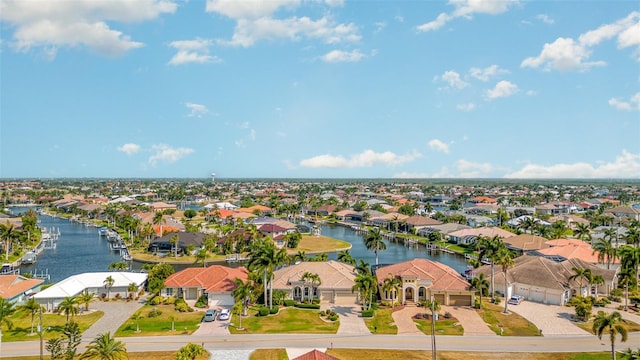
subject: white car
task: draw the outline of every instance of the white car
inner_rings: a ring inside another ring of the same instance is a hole
[[[230,310],[228,309],[222,309],[219,314],[218,319],[222,321],[229,320],[230,316]]]
[[[508,301],[509,304],[518,305],[523,301],[523,297],[518,295],[513,295]]]

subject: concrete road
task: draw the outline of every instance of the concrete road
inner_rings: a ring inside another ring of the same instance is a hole
[[[423,335],[351,335],[289,334],[245,335],[196,336],[192,335],[122,338],[129,352],[174,351],[189,343],[203,343],[208,350],[275,348],[348,348],[430,350],[430,338]],[[594,335],[557,335],[559,336],[538,337],[437,336],[437,350],[503,352],[577,352],[610,351],[610,344],[607,338],[600,340]],[[3,343],[1,357],[34,356],[39,354],[39,342],[35,341]],[[626,343],[617,343],[617,347],[622,349],[640,343],[640,333],[631,333]]]

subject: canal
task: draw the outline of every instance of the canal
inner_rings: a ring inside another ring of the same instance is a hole
[[[50,282],[57,282],[75,274],[96,271],[107,271],[110,263],[122,261],[118,253],[111,251],[107,241],[99,236],[97,227],[87,226],[60,218],[39,214],[40,226],[50,231],[60,232],[60,236],[55,249],[46,249],[39,255],[35,264],[21,265],[21,273],[36,273],[48,272],[50,276]],[[446,264],[459,272],[463,272],[467,265],[464,258],[458,255],[445,253],[439,254],[429,254],[423,245],[404,246],[405,244],[386,241],[387,249],[379,252],[379,264],[392,264],[416,258],[425,258]],[[372,265],[376,264],[374,252],[367,250],[364,244],[362,236],[350,228],[342,226],[324,225],[320,227],[322,235],[346,241],[352,244],[351,255],[356,259],[361,259]],[[13,208],[12,213],[19,214],[29,208]],[[134,262],[131,268],[140,270],[141,264]],[[337,254],[332,252],[328,258],[335,259]],[[175,266],[179,270],[186,266]]]

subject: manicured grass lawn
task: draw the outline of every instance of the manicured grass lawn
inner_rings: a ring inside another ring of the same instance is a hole
[[[351,244],[347,242],[340,240],[324,236],[303,235],[301,240],[297,248],[293,249],[287,249],[289,255],[294,255],[299,251],[303,251],[309,254],[321,252],[328,252],[351,248]]]
[[[436,320],[435,326],[435,330],[437,335],[457,335],[462,336],[464,332],[463,327],[458,323],[457,319],[443,319],[441,316],[437,322]],[[431,320],[421,319],[413,319],[420,331],[427,335],[431,335]]]
[[[339,321],[333,322],[327,322],[321,319],[318,310],[290,308],[281,308],[279,314],[261,317],[257,316],[257,309],[250,309],[249,316],[242,318],[242,326],[245,330],[239,330],[234,326],[229,326],[229,329],[232,334],[253,333],[251,334],[270,333],[306,333],[335,334],[339,326]],[[239,325],[237,315],[234,314],[231,322],[235,325]]]
[[[175,360],[177,351],[160,351],[158,352],[142,352],[128,353],[128,360]],[[39,356],[27,356],[23,357],[13,358],[19,360],[39,360]],[[206,355],[202,356],[196,358],[196,360],[206,360],[210,359],[210,355],[207,353]],[[50,355],[44,355],[42,359],[50,359]]]
[[[540,336],[540,332],[535,325],[516,313],[503,314],[503,306],[487,303],[483,303],[484,309],[478,313],[489,326],[492,331],[499,335],[502,333],[499,324],[503,327],[504,331],[501,335],[506,336]]]
[[[146,305],[138,311],[142,316],[138,321],[140,332],[136,333],[136,322],[130,318],[119,328],[115,334],[116,337],[135,336],[152,336],[163,335],[192,334],[198,327],[205,313],[196,311],[183,313],[175,311],[174,305],[160,305],[154,306],[150,305]],[[151,318],[147,315],[155,308],[163,313],[159,316]],[[174,331],[172,331],[172,324],[171,317],[174,317]]]
[[[287,353],[285,349],[258,349],[253,351],[250,356],[250,360],[289,360]]]
[[[479,352],[460,352],[438,351],[437,355],[439,360],[488,360],[499,359],[522,360],[604,360],[612,358],[610,353],[513,353]],[[344,360],[382,360],[391,359],[416,360],[431,360],[432,356],[430,351],[405,351],[393,350],[371,349],[335,349],[328,349],[326,353],[339,359]],[[257,358],[254,360],[259,360],[263,358]]]
[[[397,334],[398,329],[397,328],[392,317],[392,309],[376,309],[372,318],[365,318],[364,320],[366,325],[373,334]]]
[[[153,254],[147,253],[143,251],[137,250],[131,250],[131,254],[136,260],[147,261],[159,261],[171,263],[178,263],[191,264],[195,263],[195,256],[180,256],[176,258],[170,254],[165,257],[160,257]],[[205,262],[220,261],[225,261],[225,256],[223,255],[213,254],[209,254]]]
[[[31,313],[23,310],[17,312],[10,318],[13,324],[12,330],[7,330],[5,325],[3,325],[2,342],[33,340],[39,340],[38,334],[31,334]],[[45,313],[42,317],[42,321],[44,329],[49,328],[44,334],[43,339],[48,339],[56,337],[60,335],[66,323],[66,316],[58,314]],[[92,311],[85,314],[70,317],[70,321],[75,321],[79,326],[82,333],[105,314],[101,311]],[[38,319],[38,315],[36,315],[34,321],[34,332],[37,331]]]
[[[620,322],[621,326],[622,325],[626,328],[628,332],[636,332],[640,331],[640,325],[634,322],[623,319]],[[593,321],[590,321],[586,322],[582,322],[576,323],[577,326],[592,334],[594,334],[593,330],[592,329],[593,325]],[[603,333],[603,338],[608,335],[604,334]]]

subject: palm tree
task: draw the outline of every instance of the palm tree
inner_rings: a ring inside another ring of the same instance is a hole
[[[623,355],[625,360],[640,360],[640,347],[638,350],[634,351],[633,349],[629,348],[628,348],[623,352],[622,356]]]
[[[371,274],[371,267],[369,263],[361,259],[360,259],[355,269],[358,274]]]
[[[207,250],[204,248],[202,248],[196,252],[195,257],[195,264],[197,264],[201,262],[203,267],[206,267]]]
[[[634,245],[635,247],[639,247],[640,245],[640,229],[634,226],[630,226],[627,230],[627,234],[624,236],[625,242],[629,245]]]
[[[5,243],[5,261],[8,261],[9,255],[9,250],[11,246],[11,241],[14,235],[14,225],[9,223],[8,219],[6,223],[7,224],[0,224],[0,239],[4,237]]]
[[[19,307],[19,309],[23,309],[31,314],[31,329],[30,334],[34,334],[33,330],[34,326],[35,315],[40,311],[42,307],[37,301],[35,298],[31,297],[31,298]]]
[[[606,332],[610,335],[612,360],[616,360],[615,341],[618,334],[621,336],[621,342],[626,342],[628,335],[627,329],[621,324],[622,318],[619,312],[615,311],[609,315],[603,311],[599,311],[594,320],[592,329],[599,339],[602,339],[602,334]]]
[[[247,310],[249,303],[251,300],[252,291],[252,287],[249,281],[243,282],[242,279],[236,278],[235,280],[236,288],[232,291],[232,295],[235,301],[242,303],[242,311],[240,315],[240,329],[241,327],[241,316],[247,316]]]
[[[504,314],[508,313],[508,271],[514,264],[514,254],[505,246],[498,251],[497,256],[496,262],[501,266],[503,272],[504,280],[504,294],[505,300]]]
[[[307,289],[307,282],[311,279],[312,275],[312,273],[307,271],[308,272],[304,272],[301,277],[300,280],[304,283],[302,293],[302,297],[301,302],[304,302],[305,297],[305,293],[304,289]]]
[[[132,299],[136,296],[134,295],[138,292],[138,288],[139,289],[137,284],[133,282],[130,282],[128,286],[127,291],[129,294],[129,298]]]
[[[107,298],[110,298],[110,290],[113,285],[114,285],[115,281],[113,277],[112,276],[108,276],[104,281],[103,283],[105,288],[107,289]]]
[[[574,273],[574,275],[570,276],[568,280],[573,280],[577,279],[579,283],[579,288],[580,296],[583,296],[583,280],[588,280],[592,277],[592,273],[590,269],[581,268],[575,267],[573,267],[572,270]]]
[[[2,339],[2,325],[6,325],[8,330],[13,329],[13,324],[9,317],[16,311],[13,303],[10,302],[1,297],[0,298],[0,342]]]
[[[80,293],[82,294],[77,295],[77,299],[78,303],[83,304],[85,308],[85,311],[88,311],[90,302],[95,298],[95,294],[87,291],[85,292]]]
[[[301,262],[307,261],[307,259],[306,252],[302,250],[299,250],[294,256],[293,258],[294,262],[300,261]]]
[[[383,281],[382,290],[387,294],[391,294],[392,307],[392,311],[394,311],[395,303],[397,296],[397,294],[400,290],[402,283],[400,279],[396,277],[389,273],[389,277],[385,278]]]
[[[375,292],[376,281],[375,277],[370,273],[366,273],[362,274],[358,274],[354,280],[355,283],[352,288],[352,292],[358,291],[360,295],[362,302],[362,307],[366,310],[370,308],[374,290]]]
[[[578,223],[573,231],[573,235],[578,239],[585,241],[590,239],[590,229],[588,224],[580,223]]]
[[[143,316],[139,313],[141,312],[135,312],[131,317],[132,320],[135,321],[136,325],[136,333],[140,333],[139,325],[139,321],[142,317]]]
[[[249,261],[249,268],[253,271],[259,271],[263,273],[263,284],[264,288],[265,304],[267,303],[267,282],[272,286],[272,281],[270,281],[276,268],[286,263],[287,256],[285,248],[277,249],[274,243],[271,239],[267,238],[257,243],[251,254],[251,257]],[[269,308],[272,308],[272,287],[269,293]]]
[[[319,297],[318,287],[322,284],[322,281],[319,275],[314,273],[309,277],[309,278],[312,288],[312,297],[314,293]]]
[[[178,235],[172,235],[169,241],[171,243],[174,250],[174,255],[177,260],[178,255],[178,251],[179,237]]]
[[[374,251],[375,255],[375,262],[376,266],[379,264],[378,259],[378,255],[379,251],[383,251],[386,249],[386,245],[383,240],[383,237],[381,233],[379,228],[370,228],[367,233],[364,239],[365,246],[367,250]]]
[[[160,237],[164,236],[163,235],[163,224],[167,223],[162,212],[156,212],[153,218],[153,224],[156,225],[160,225]]]
[[[58,312],[64,314],[66,317],[66,322],[69,323],[69,315],[73,316],[77,315],[79,311],[78,308],[78,302],[76,297],[65,297],[58,306]]]
[[[481,273],[471,278],[470,283],[472,288],[478,291],[479,291],[480,301],[480,309],[482,309],[482,304],[483,292],[489,288],[489,282],[485,277],[483,273]]]
[[[355,265],[356,261],[351,255],[349,250],[343,250],[339,252],[337,256],[337,260],[344,263],[352,265]]]
[[[129,358],[128,356],[125,344],[111,336],[110,332],[99,334],[87,347],[85,351],[81,356],[81,359],[117,360]]]
[[[591,284],[595,286],[595,295],[597,298],[598,294],[598,286],[600,285],[604,285],[605,283],[605,281],[602,275],[594,275],[591,279]]]
[[[636,276],[631,276],[631,280],[630,284],[635,287],[636,291],[638,288],[638,273],[640,270],[640,248],[629,245],[624,245],[618,249],[617,253],[620,258],[622,270]]]
[[[479,251],[478,255],[478,259],[481,261],[486,258],[490,261],[491,270],[490,283],[490,295],[493,300],[495,292],[495,279],[494,265],[497,259],[497,255],[501,248],[506,248],[502,240],[502,238],[497,235],[491,238],[480,236],[477,240],[475,245],[477,250]]]
[[[176,354],[176,360],[193,360],[200,356],[205,355],[206,351],[204,347],[197,344],[189,343],[178,350]]]
[[[598,252],[598,261],[602,263],[606,261],[607,269],[610,269],[611,264],[617,257],[617,252],[610,238],[610,240],[603,238],[597,241],[593,246],[593,253]]]

